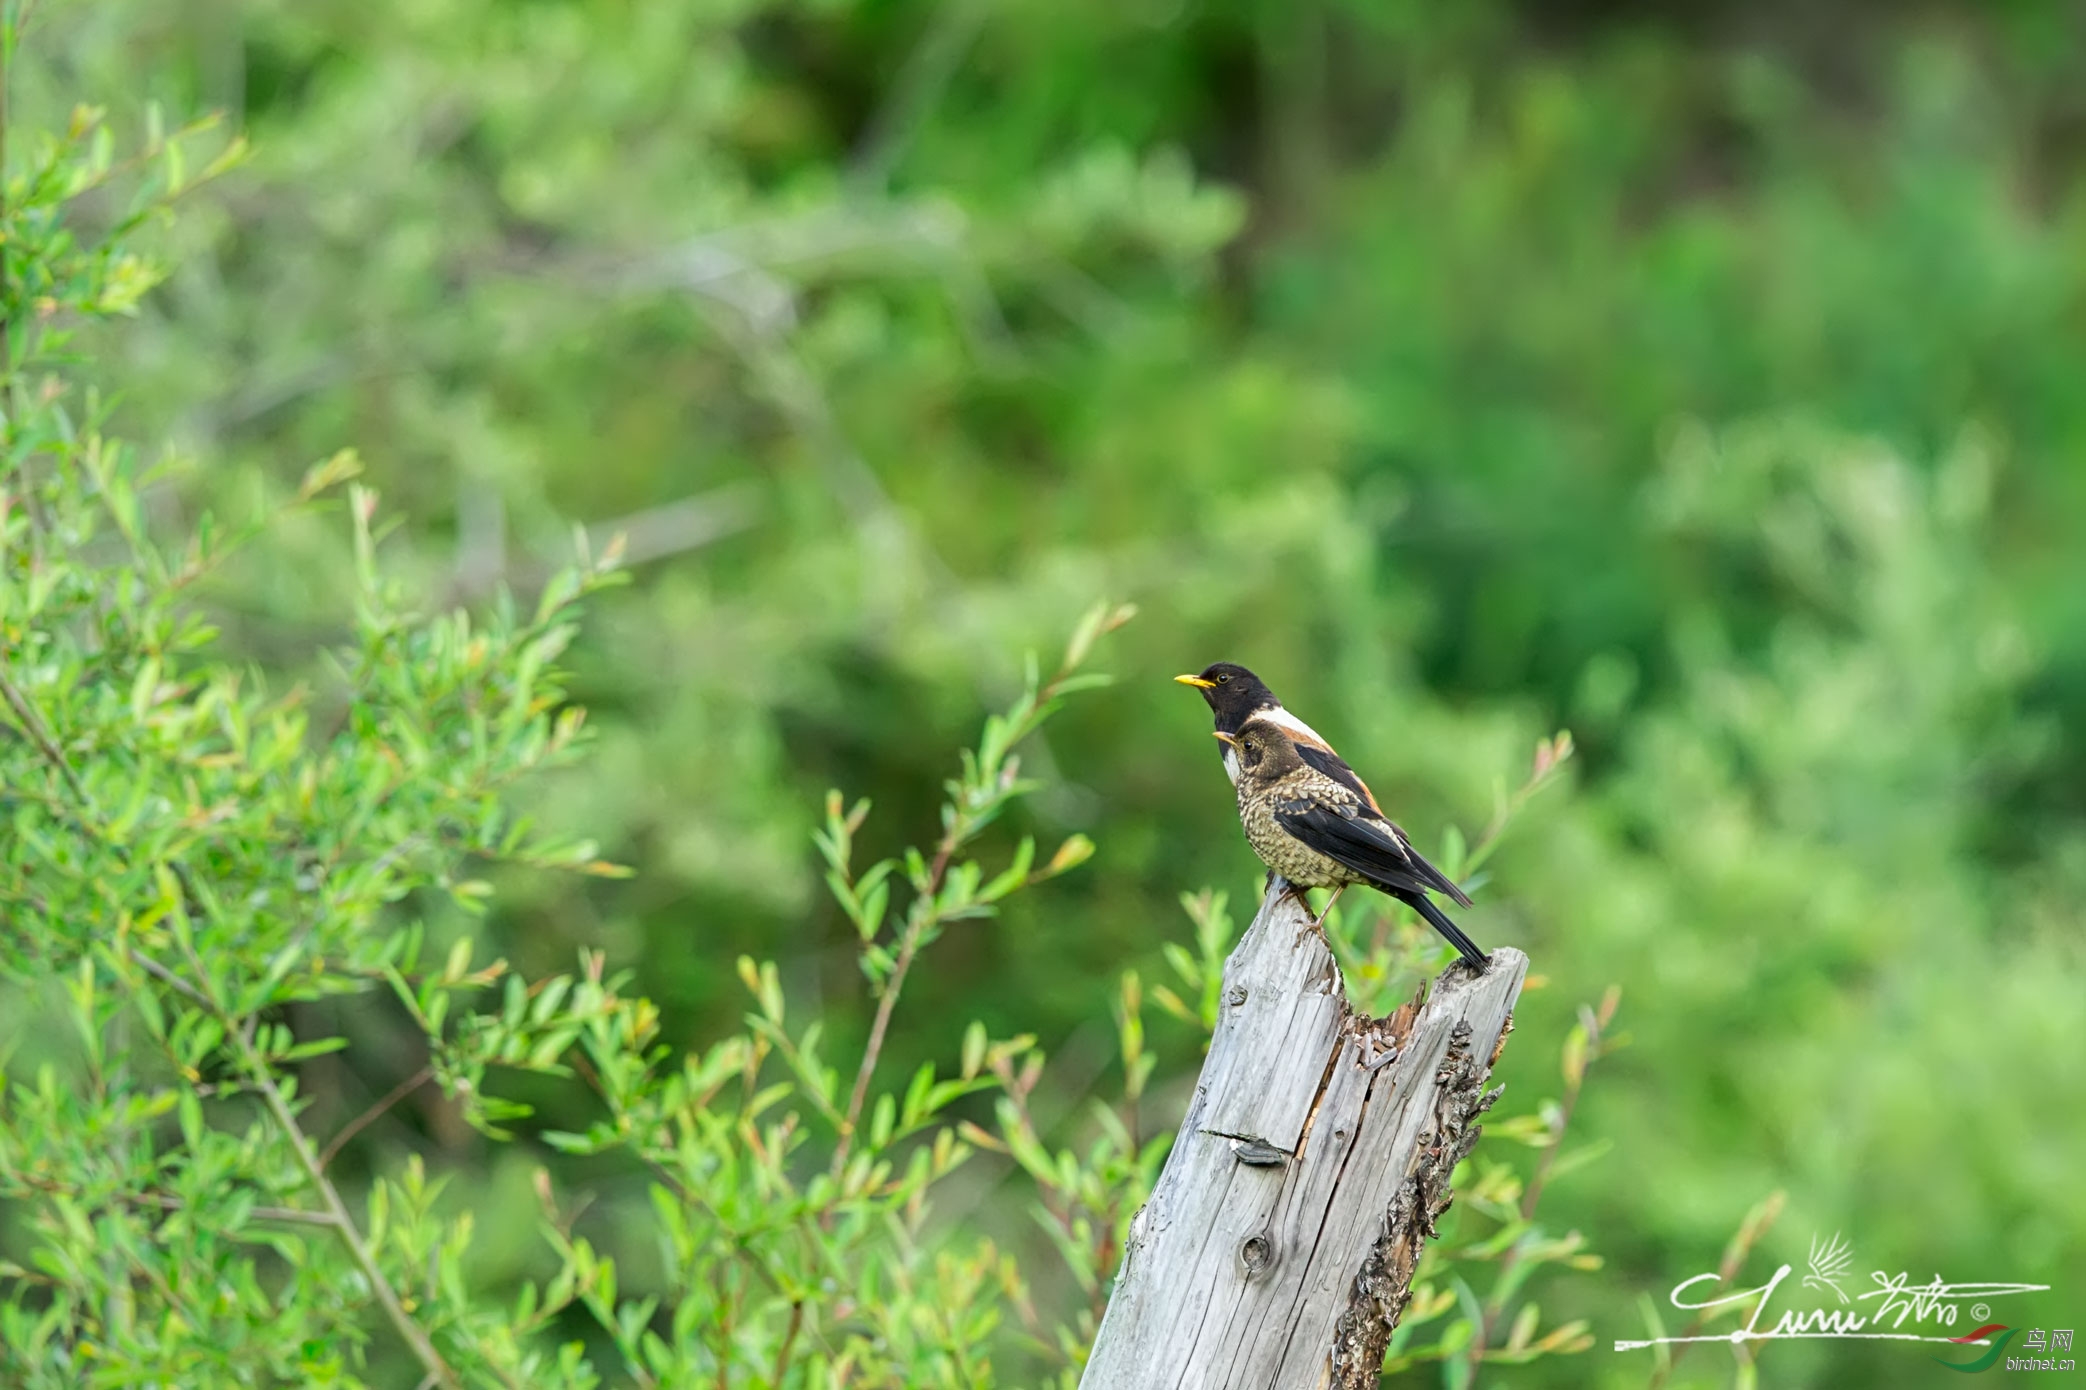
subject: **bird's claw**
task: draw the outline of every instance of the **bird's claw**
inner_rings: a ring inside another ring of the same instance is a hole
[[[1330,942],[1326,938],[1324,924],[1325,912],[1314,916],[1309,913],[1308,900],[1300,892],[1298,896],[1306,908],[1304,925],[1297,931],[1292,944],[1292,950],[1296,949],[1307,936],[1315,934],[1330,948]]]
[[[1271,869],[1267,877],[1267,888],[1272,891],[1278,883],[1281,889],[1276,902],[1293,897],[1303,909],[1305,924],[1298,932],[1293,941],[1292,950],[1300,945],[1306,935],[1316,933],[1330,950],[1330,943],[1325,934],[1325,921],[1344,888],[1336,888],[1323,910],[1313,915],[1310,908],[1309,890],[1290,881]]]

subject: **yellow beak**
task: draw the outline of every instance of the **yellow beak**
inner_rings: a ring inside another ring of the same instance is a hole
[[[1216,683],[1195,675],[1184,674],[1174,677],[1175,682],[1201,689],[1214,688]]]
[[[1222,731],[1213,731],[1213,737],[1229,746],[1236,748],[1238,744],[1237,738],[1232,734]]]

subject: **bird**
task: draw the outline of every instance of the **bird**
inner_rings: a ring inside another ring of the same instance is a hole
[[[1264,716],[1289,733],[1330,752],[1330,744],[1312,728],[1283,707],[1271,690],[1251,670],[1233,663],[1219,661],[1197,675],[1178,675],[1175,682],[1197,688],[1215,715],[1217,735],[1237,734],[1250,717]],[[1219,750],[1228,776],[1235,786],[1238,780],[1237,751],[1228,744]]]
[[[1321,735],[1288,710],[1252,671],[1232,663],[1216,663],[1199,674],[1174,678],[1199,690],[1213,712],[1227,774],[1234,784],[1242,828],[1255,853],[1294,890],[1329,887],[1334,892],[1311,925],[1318,927],[1347,886],[1362,882],[1413,908],[1477,970],[1485,970],[1490,958],[1427,895],[1437,891],[1461,906],[1471,906],[1470,898],[1414,848],[1405,832],[1385,816],[1372,791]]]

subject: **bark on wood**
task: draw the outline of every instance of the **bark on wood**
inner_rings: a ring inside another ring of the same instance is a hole
[[[1427,992],[1380,1020],[1359,1014],[1348,1005],[1338,967],[1295,898],[1271,892],[1227,964],[1216,1034],[1179,1136],[1151,1197],[1133,1222],[1122,1266],[1080,1390],[1275,1390],[1376,1387],[1386,1346],[1406,1303],[1421,1244],[1452,1199],[1449,1175],[1478,1139],[1477,1118],[1499,1094],[1484,1087],[1507,1031],[1528,962],[1520,952],[1502,948],[1482,977],[1461,963],[1450,966]]]

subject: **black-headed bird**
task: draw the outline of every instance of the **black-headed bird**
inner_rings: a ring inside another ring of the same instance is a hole
[[[1334,892],[1313,924],[1320,923],[1347,885],[1363,882],[1412,907],[1477,969],[1484,970],[1489,958],[1427,895],[1440,891],[1462,907],[1472,901],[1414,848],[1404,831],[1386,817],[1368,787],[1319,734],[1287,710],[1251,671],[1230,663],[1217,663],[1200,674],[1175,678],[1200,690],[1216,717],[1215,736],[1223,746],[1225,767],[1235,786],[1241,823],[1250,846],[1270,869],[1298,890],[1324,886]]]
[[[1218,662],[1197,675],[1176,675],[1175,682],[1197,688],[1214,714],[1216,735],[1237,734],[1250,717],[1263,716],[1307,743],[1331,751],[1329,744],[1306,724],[1284,708],[1278,698],[1251,670],[1233,663]],[[1235,785],[1238,780],[1237,752],[1227,743],[1220,751],[1226,772]]]

